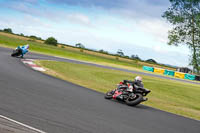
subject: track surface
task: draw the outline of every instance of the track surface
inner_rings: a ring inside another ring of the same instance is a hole
[[[130,107],[124,104],[104,99],[102,94],[80,86],[48,76],[39,72],[34,71],[21,63],[19,59],[10,57],[11,49],[0,48],[0,114],[24,123],[49,133],[109,133],[113,132],[120,133],[126,133],[130,132],[139,133],[200,133],[200,122],[154,109],[146,106],[140,105],[136,107]],[[45,59],[56,59],[53,57],[45,56],[33,54],[30,54],[25,57]]]

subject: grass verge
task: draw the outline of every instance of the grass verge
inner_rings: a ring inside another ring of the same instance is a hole
[[[11,34],[0,32],[0,46],[12,48],[16,48],[18,45],[22,45],[29,44],[30,46],[30,51],[49,55],[64,57],[85,61],[92,62],[92,63],[101,64],[105,65],[110,66],[121,68],[125,68],[131,70],[143,71],[142,68],[143,65],[148,65],[147,63],[135,60],[132,60],[114,56],[104,54],[92,51],[84,50],[82,49],[74,48],[67,46],[61,46],[59,45],[58,47],[54,46],[51,46],[43,44],[42,41],[34,40],[29,39],[31,38],[22,37]],[[175,68],[170,68],[165,66],[154,64],[148,64],[151,66],[160,67],[168,69],[173,69]]]
[[[200,86],[192,84],[175,81],[169,80],[153,77],[142,75],[145,87],[151,90],[153,92],[148,95],[149,101],[145,102],[144,104],[155,108],[187,117],[195,119],[200,120]],[[116,87],[116,84],[125,79],[133,79],[133,77],[137,75],[134,74],[120,71],[101,68],[80,64],[69,63],[65,62],[47,61],[36,61],[36,63],[42,66],[48,70],[45,73],[71,82],[85,87],[90,88],[103,93]]]
[[[7,35],[8,36],[4,35],[6,36],[0,34],[0,46],[8,47],[11,48],[15,48],[19,45],[23,45],[28,44],[30,45],[30,50],[33,52],[35,52],[49,55],[65,57],[79,60],[92,62],[102,64],[100,63],[104,62],[111,65],[112,63],[113,65],[128,66],[134,68],[142,68],[142,65],[138,64],[137,63],[136,61],[132,60],[127,61],[118,59],[118,60],[104,56],[91,54],[86,53],[85,50],[81,51],[81,50],[65,48],[55,47],[57,46],[46,45],[42,43],[35,42],[21,39],[15,38],[11,36],[11,37]]]

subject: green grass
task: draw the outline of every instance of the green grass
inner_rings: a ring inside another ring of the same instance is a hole
[[[34,41],[29,38],[27,38],[10,34],[5,34],[7,33],[0,32],[0,46],[12,48],[16,48],[19,44],[20,45],[30,44],[30,51],[33,52],[50,55],[64,57],[72,59],[80,60],[94,63],[103,65],[115,67],[119,68],[123,68],[131,70],[143,71],[144,72],[142,69],[142,66],[145,65],[160,67],[168,69],[173,69],[174,71],[174,68],[170,68],[162,65],[156,64],[150,64],[143,62],[140,61],[127,59],[119,57],[102,54],[95,52],[91,53],[90,51],[84,50],[76,49],[69,47],[64,48],[64,46],[59,47],[51,46],[47,45],[42,43],[42,41],[34,40]]]
[[[143,76],[142,75],[145,87],[153,91],[148,95],[149,101],[143,103],[144,104],[155,108],[173,113],[195,119],[200,120],[200,86],[192,84],[175,81],[163,79],[147,76]],[[80,85],[89,88],[105,93],[107,91],[112,89],[116,87],[116,84],[125,79],[129,79],[129,80],[133,79],[136,75],[134,74],[120,71],[101,68],[86,65],[69,63],[64,62],[46,61],[37,61],[37,64],[41,65],[49,70],[46,73],[51,75]]]
[[[148,95],[149,101],[144,103],[144,104],[163,110],[177,114],[196,119],[200,120],[200,86],[191,84],[151,77],[149,76],[144,76],[144,81],[145,87],[153,91]],[[52,75],[69,81],[101,92],[105,92],[116,87],[116,84],[120,81],[124,79],[133,79],[135,75],[130,73],[112,70],[77,64],[65,63],[59,62],[41,61],[40,63],[45,67],[50,69],[46,72]],[[22,38],[15,36],[0,34],[0,46],[12,48],[16,48],[19,44],[20,45],[30,44],[30,51],[49,55],[58,56],[85,61],[91,62],[104,65],[133,70],[141,71],[142,65],[136,61],[132,61],[118,60],[104,56],[95,55],[86,53],[84,49],[82,52],[79,50],[73,50],[46,45],[35,41],[28,41]]]
[[[49,55],[65,57],[69,58],[74,59],[91,62],[99,64],[103,64],[101,63],[108,65],[115,65],[118,67],[124,66],[128,67],[141,69],[142,67],[142,65],[141,64],[137,64],[137,61],[124,61],[108,58],[102,56],[92,55],[79,51],[77,51],[61,48],[53,46],[47,45],[41,43],[29,41],[11,37],[0,35],[0,46],[8,47],[11,48],[15,48],[19,45],[23,45],[28,44],[30,45],[30,51]]]

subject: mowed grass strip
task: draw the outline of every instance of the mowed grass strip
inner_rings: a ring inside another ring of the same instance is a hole
[[[115,56],[104,54],[92,51],[85,50],[76,48],[74,48],[67,46],[63,46],[59,45],[58,47],[54,46],[47,45],[42,42],[44,41],[39,40],[35,40],[25,37],[23,37],[11,34],[0,32],[0,46],[12,48],[16,48],[17,46],[22,45],[29,44],[30,46],[30,51],[33,52],[50,55],[64,57],[85,61],[92,62],[92,63],[101,64],[109,66],[112,66],[120,68],[127,68],[130,70],[134,70],[143,71],[142,68],[143,65],[147,65],[165,68],[168,69],[173,69],[174,71],[174,68],[172,68],[156,64],[150,64],[143,62],[135,60],[132,60]]]
[[[146,88],[150,89],[152,92],[148,96],[149,100],[143,104],[159,109],[187,117],[195,119],[200,120],[200,86],[192,84],[175,81],[163,79],[148,76],[140,75],[143,77],[143,81]],[[80,64],[69,63],[65,62],[47,61],[36,61],[36,63],[42,66],[48,70],[44,73],[60,78],[85,87],[93,89],[97,91],[105,93],[109,90],[116,88],[116,84],[125,79],[131,80],[137,75],[130,73],[114,70],[107,69],[91,66]]]
[[[115,58],[111,58],[107,56],[103,56],[100,54],[91,54],[84,52],[86,50],[76,50],[68,48],[64,48],[48,45],[41,43],[30,41],[23,39],[14,38],[13,35],[9,36],[10,35],[1,35],[0,33],[0,46],[12,48],[16,48],[17,46],[22,45],[29,44],[30,46],[30,51],[33,52],[50,55],[55,56],[65,57],[67,58],[74,59],[91,62],[98,64],[106,63],[108,66],[112,66],[115,65],[121,68],[125,67],[129,67],[131,69],[138,69],[138,70],[142,68],[142,65],[137,63],[137,61],[135,60],[128,60],[130,61],[124,60],[119,60],[121,59],[116,60]]]

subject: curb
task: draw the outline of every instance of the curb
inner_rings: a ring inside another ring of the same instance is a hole
[[[22,62],[26,65],[27,65],[33,69],[37,71],[41,71],[42,72],[47,71],[45,69],[35,64],[33,59],[21,59]]]

